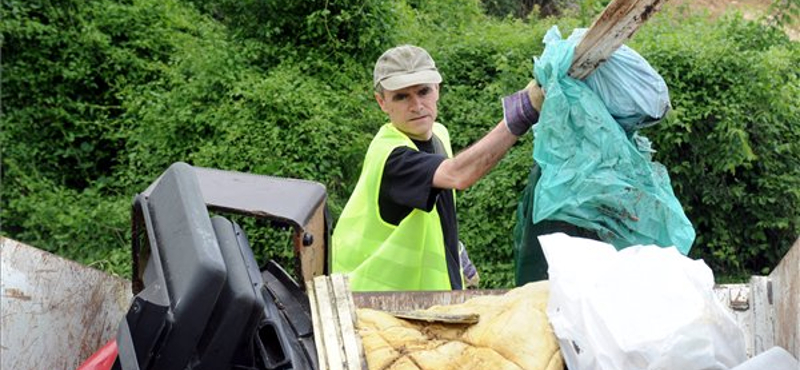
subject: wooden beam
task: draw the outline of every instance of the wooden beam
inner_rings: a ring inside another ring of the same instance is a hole
[[[660,9],[665,0],[613,0],[605,9],[588,30],[575,50],[572,63],[569,72],[570,76],[577,79],[584,79],[603,63],[655,13]]]
[[[307,280],[305,285],[309,301],[312,319],[312,325],[316,350],[318,359],[318,370],[329,370],[328,361],[328,357],[326,353],[325,338],[323,334],[323,326],[313,280]]]
[[[342,339],[341,327],[338,323],[338,317],[333,293],[328,276],[319,276],[313,280],[319,314],[322,325],[322,335],[325,347],[324,351],[327,358],[328,368],[331,370],[341,370],[346,368],[346,361]]]
[[[347,277],[341,274],[333,274],[329,276],[318,276],[306,282],[306,287],[309,298],[313,322],[314,336],[317,351],[319,367],[322,370],[359,370],[367,368],[360,337],[356,331],[356,311],[353,301]]]
[[[326,249],[325,245],[326,241],[325,232],[326,232],[325,217],[325,197],[318,207],[311,217],[308,223],[301,228],[295,228],[293,240],[296,260],[298,261],[296,275],[301,277],[303,283],[312,280],[316,277],[324,274],[327,261]],[[309,245],[305,239],[306,233],[312,238]]]
[[[363,347],[360,341],[360,337],[356,332],[355,326],[357,318],[355,308],[349,286],[349,281],[346,275],[340,274],[332,274],[330,279],[336,303],[337,319],[340,329],[347,367],[350,369],[358,369],[362,367],[363,351]]]

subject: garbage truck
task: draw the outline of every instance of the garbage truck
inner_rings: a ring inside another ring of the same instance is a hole
[[[343,281],[340,277],[327,275],[328,238],[330,226],[324,185],[314,182],[190,166],[177,162],[134,200],[131,213],[132,236],[131,257],[133,273],[130,279],[113,276],[8,238],[0,238],[1,278],[0,369],[77,369],[94,357],[95,369],[183,369],[192,368],[293,369],[362,368],[364,361],[352,320],[341,315],[352,310],[336,309],[337,301],[357,307],[409,312],[437,305],[459,303],[480,295],[500,294],[504,290],[480,290],[421,292],[352,292],[336,289]],[[715,285],[714,292],[745,333],[747,355],[754,356],[778,345],[797,358],[800,352],[800,238],[768,276],[753,276],[747,283]],[[245,232],[229,215],[256,217],[290,230],[296,265],[291,273],[273,261],[255,261]],[[330,279],[328,285],[314,284],[321,279]],[[337,339],[328,336],[333,332],[338,333]]]

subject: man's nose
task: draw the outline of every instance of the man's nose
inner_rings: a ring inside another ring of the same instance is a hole
[[[424,109],[423,100],[416,96],[412,96],[411,98],[410,96],[410,106],[413,111],[418,112],[422,111]]]

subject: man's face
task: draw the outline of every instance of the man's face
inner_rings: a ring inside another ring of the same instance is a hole
[[[432,128],[437,116],[437,104],[439,97],[439,84],[420,84],[397,90],[384,90],[383,95],[376,93],[375,96],[381,108],[389,117],[395,127],[413,139],[420,140],[428,140],[432,135]]]

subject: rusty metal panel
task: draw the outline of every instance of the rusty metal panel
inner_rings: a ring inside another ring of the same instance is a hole
[[[127,311],[131,298],[130,282],[4,237],[0,237],[0,307],[0,369],[74,369],[104,344],[115,337],[121,319]]]
[[[748,354],[754,356],[767,350],[775,346],[775,337],[777,324],[774,305],[771,297],[772,283],[768,277],[762,276],[752,276],[749,283],[751,291],[751,311],[752,337],[750,339],[753,345],[753,352]]]
[[[774,305],[776,325],[775,332],[775,344],[784,348],[796,358],[800,359],[800,238],[798,238],[789,251],[769,276],[771,287],[767,292],[769,303]]]

